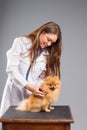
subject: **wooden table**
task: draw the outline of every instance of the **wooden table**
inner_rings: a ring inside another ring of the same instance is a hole
[[[0,122],[2,122],[2,130],[70,130],[71,124],[72,123],[74,122],[71,112],[70,107],[68,106],[55,106],[55,109],[50,112],[43,112],[45,111],[37,112],[23,112],[15,110],[15,107],[10,107],[0,119]]]

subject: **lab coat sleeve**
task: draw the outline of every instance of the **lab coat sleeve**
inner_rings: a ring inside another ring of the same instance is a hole
[[[22,43],[20,38],[16,38],[14,41],[11,49],[7,51],[7,66],[6,70],[8,74],[8,75],[16,85],[18,87],[19,87],[20,90],[24,88],[23,87],[27,84],[28,84],[28,81],[26,81],[25,77],[22,76],[18,69],[19,64],[22,51],[22,47],[23,45],[22,44],[24,43]]]

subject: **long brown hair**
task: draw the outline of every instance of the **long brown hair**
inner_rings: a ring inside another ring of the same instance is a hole
[[[60,25],[55,24],[57,23],[51,22],[49,22],[43,25],[33,32],[26,35],[25,35],[26,37],[31,39],[32,41],[32,46],[30,50],[31,50],[30,52],[31,66],[32,66],[36,58],[36,52],[37,54],[36,49],[37,48],[39,47],[39,38],[40,34],[44,32],[45,33],[57,34],[57,38],[58,37],[55,43],[54,43],[50,46],[46,48],[49,54],[49,55],[46,56],[47,62],[47,66],[46,64],[47,68],[46,73],[47,77],[49,75],[58,75],[60,78],[60,60],[62,48],[62,41],[61,30],[59,26]]]

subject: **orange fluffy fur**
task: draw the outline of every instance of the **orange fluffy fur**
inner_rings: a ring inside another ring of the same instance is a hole
[[[61,83],[58,77],[59,76],[53,76],[55,77],[48,76],[45,80],[41,85],[41,87],[40,87],[42,91],[47,93],[43,98],[36,96],[33,94],[30,95],[29,98],[21,102],[18,107],[15,108],[18,110],[23,111],[38,112],[42,110],[48,112],[49,112],[53,109],[55,108],[50,105],[55,102],[55,100],[56,102],[59,96],[61,87]]]

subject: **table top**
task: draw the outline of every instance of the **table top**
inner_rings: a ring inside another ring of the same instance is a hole
[[[54,106],[54,110],[53,110],[50,112],[43,112],[45,111],[37,112],[25,112],[16,110],[14,106],[11,106],[0,119],[0,122],[13,122],[26,123],[24,122],[29,123],[73,123],[74,121],[72,115],[71,110],[69,106]]]

